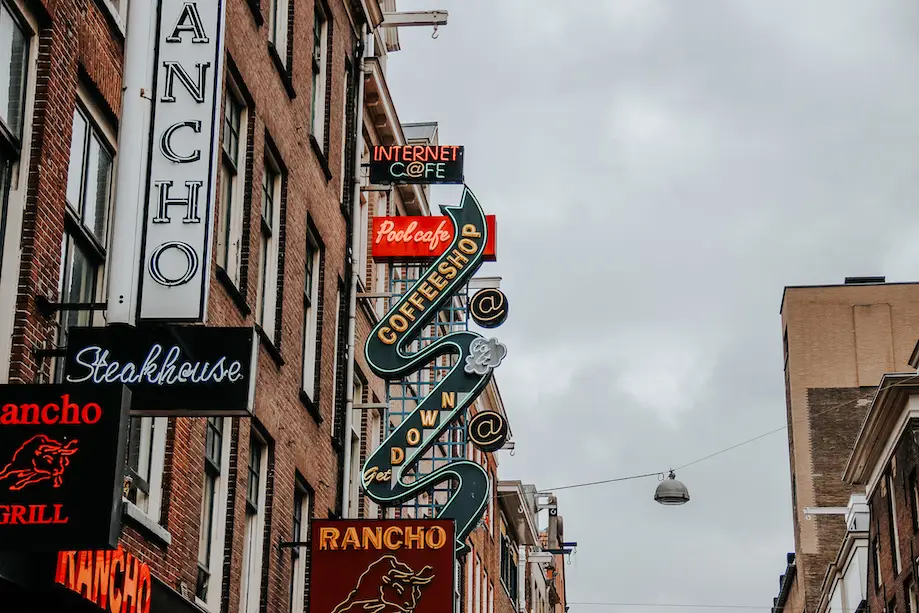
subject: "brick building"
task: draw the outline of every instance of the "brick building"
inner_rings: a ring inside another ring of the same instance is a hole
[[[153,611],[282,612],[306,610],[309,559],[304,548],[280,546],[282,542],[307,540],[309,518],[340,515],[347,495],[341,484],[344,461],[345,365],[352,196],[354,192],[355,98],[364,27],[376,27],[383,18],[379,3],[341,0],[228,0],[226,11],[225,71],[222,76],[219,168],[207,322],[208,326],[254,326],[258,334],[257,377],[253,418],[137,417],[131,422],[121,546],[150,567],[153,578]],[[140,0],[1,0],[0,5],[0,183],[2,258],[0,273],[0,378],[15,383],[56,381],[63,375],[54,350],[67,344],[67,330],[75,325],[107,325],[106,310],[42,309],[48,303],[105,304],[111,261],[131,256],[111,250],[113,221],[123,203],[115,198],[120,136],[132,127],[121,125],[123,69],[129,6]],[[50,587],[55,560],[6,558],[0,564],[0,598],[6,610],[74,610],[99,610],[85,600]]]
[[[919,386],[916,373],[918,361],[915,354],[910,362],[911,371],[886,374],[882,379],[877,396],[871,404],[860,430],[845,472],[847,482],[866,490],[871,522],[868,527],[867,604],[869,610],[888,613],[917,611],[917,553],[919,547],[919,490],[916,473],[919,468]]]
[[[789,613],[817,610],[827,569],[834,562],[848,533],[842,510],[859,490],[840,478],[858,431],[883,373],[906,369],[919,329],[919,284],[886,284],[883,278],[849,278],[844,285],[786,287],[781,309],[785,370],[785,381],[795,539],[794,572],[786,572],[782,588],[783,609]]]

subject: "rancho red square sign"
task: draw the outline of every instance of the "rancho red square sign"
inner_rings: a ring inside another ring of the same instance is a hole
[[[316,520],[311,527],[310,613],[363,613],[368,610],[377,613],[445,613],[453,610],[454,551],[454,526],[452,520]]]

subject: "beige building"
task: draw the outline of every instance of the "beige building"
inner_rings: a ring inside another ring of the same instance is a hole
[[[845,518],[851,495],[862,493],[842,481],[842,473],[878,383],[885,373],[909,370],[909,360],[919,334],[919,284],[887,284],[882,277],[847,278],[843,285],[786,287],[781,309],[785,368],[785,380],[795,540],[794,573],[787,573],[779,602],[787,612],[817,611],[828,568],[836,559],[848,533]]]

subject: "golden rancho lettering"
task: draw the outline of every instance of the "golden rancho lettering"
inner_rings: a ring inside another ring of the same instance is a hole
[[[355,527],[349,527],[343,531],[333,527],[323,527],[319,529],[319,550],[376,550],[395,551],[401,549],[429,549],[436,550],[445,546],[447,542],[447,532],[440,526],[427,527],[421,526],[391,526],[386,528],[378,527],[363,527],[359,530]]]

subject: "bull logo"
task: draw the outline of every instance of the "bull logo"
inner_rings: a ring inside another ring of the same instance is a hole
[[[385,555],[370,565],[359,578],[357,585],[349,594],[347,598],[333,609],[332,613],[344,613],[348,611],[364,611],[368,613],[412,613],[417,606],[422,593],[422,589],[428,586],[434,579],[433,567],[425,566],[419,571],[415,571],[392,555]]]
[[[78,451],[76,438],[63,444],[40,433],[26,441],[14,452],[12,460],[0,470],[0,481],[7,479],[16,479],[16,482],[9,486],[9,490],[14,491],[20,490],[27,486],[51,479],[54,488],[59,488],[63,483],[63,475],[70,462],[70,457]]]

